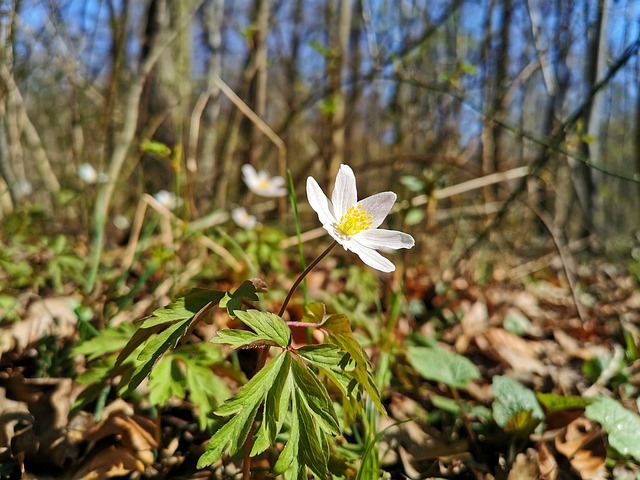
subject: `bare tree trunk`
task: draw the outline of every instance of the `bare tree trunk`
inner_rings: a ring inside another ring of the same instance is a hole
[[[329,90],[333,96],[334,109],[330,119],[330,155],[328,175],[332,178],[336,177],[340,164],[344,162],[345,140],[345,106],[344,73],[348,48],[349,33],[351,25],[352,7],[352,0],[339,0],[340,9],[337,34],[330,36],[330,47],[335,56],[329,64]]]
[[[590,40],[587,65],[588,70],[587,75],[588,87],[592,88],[598,81],[606,69],[606,63],[607,35],[606,26],[608,19],[609,4],[608,0],[598,0],[598,16],[594,33]],[[591,168],[583,162],[573,162],[573,179],[577,195],[583,210],[583,214],[578,234],[581,238],[589,235],[593,225],[595,185]],[[582,141],[580,147],[581,152],[594,163],[599,163],[599,143],[598,138],[600,131],[600,112],[602,92],[598,92],[589,106],[584,112],[583,121],[587,128],[586,133],[593,142]]]
[[[267,80],[267,68],[268,54],[266,41],[269,28],[269,15],[271,0],[257,0],[256,9],[257,9],[256,20],[256,32],[254,36],[255,62],[255,74],[252,87],[252,97],[249,104],[256,115],[264,121],[266,110]],[[250,146],[248,158],[249,162],[253,165],[258,165],[265,160],[261,158],[264,150],[263,135],[256,125],[251,122]]]
[[[207,44],[210,50],[210,54],[207,72],[207,90],[210,96],[204,114],[204,121],[205,127],[202,132],[201,151],[198,163],[198,178],[200,183],[198,190],[209,191],[216,166],[216,146],[218,138],[215,123],[219,115],[221,103],[220,90],[215,80],[221,76],[222,54],[221,48],[222,44],[222,26],[224,10],[224,0],[206,0],[203,22],[206,34]]]

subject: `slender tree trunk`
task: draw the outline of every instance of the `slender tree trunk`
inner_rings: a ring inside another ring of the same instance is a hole
[[[334,55],[333,59],[329,64],[329,87],[333,100],[333,112],[330,118],[330,154],[328,176],[332,178],[336,177],[340,164],[344,162],[345,140],[345,88],[344,84],[346,59],[347,55],[352,12],[352,0],[338,0],[339,7],[340,5],[337,29],[330,38],[330,48]],[[337,7],[333,10],[337,13]]]
[[[204,113],[204,123],[205,127],[202,131],[201,152],[198,162],[198,177],[200,184],[198,190],[209,191],[216,167],[216,149],[218,138],[216,126],[220,111],[221,99],[220,90],[215,80],[221,76],[222,56],[222,24],[224,16],[224,0],[207,0],[204,12],[204,25],[208,47],[211,51],[207,71],[207,91],[211,94]]]

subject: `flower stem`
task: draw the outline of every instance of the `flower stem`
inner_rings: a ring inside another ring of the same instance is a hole
[[[278,316],[282,317],[291,298],[293,294],[302,281],[313,268],[337,245],[337,241],[335,241],[324,251],[314,260],[309,264],[305,270],[301,273],[292,286],[287,294],[287,295],[278,314]]]

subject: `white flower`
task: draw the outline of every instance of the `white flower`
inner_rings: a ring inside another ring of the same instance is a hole
[[[352,169],[346,165],[340,165],[331,199],[327,198],[314,178],[307,177],[307,194],[310,205],[316,211],[323,226],[332,237],[347,250],[356,253],[365,264],[384,272],[390,272],[395,270],[394,264],[378,253],[379,249],[396,249],[413,247],[415,242],[412,236],[402,232],[377,228],[386,217],[397,198],[394,192],[382,192],[359,201],[357,199],[356,180]]]
[[[78,175],[84,183],[89,184],[95,184],[98,180],[98,175],[96,171],[92,165],[88,163],[84,163],[79,165],[77,171]]]
[[[176,197],[176,195],[163,189],[154,194],[153,196],[158,203],[169,210],[173,210],[179,206],[183,204],[182,199]]]
[[[263,170],[258,172],[249,164],[245,164],[242,168],[243,179],[250,191],[257,195],[265,197],[281,197],[287,195],[287,189],[284,187],[285,181],[283,177],[277,176],[271,177],[268,172]]]
[[[30,195],[33,191],[32,185],[29,181],[25,180],[21,180],[16,182],[13,186],[13,190],[15,198],[18,199]]]
[[[231,216],[235,223],[240,227],[246,229],[252,229],[256,227],[258,223],[256,217],[249,214],[244,207],[234,207],[231,212]]]

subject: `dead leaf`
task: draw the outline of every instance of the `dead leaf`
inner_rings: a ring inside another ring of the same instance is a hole
[[[605,467],[606,457],[606,449],[603,436],[600,430],[594,424],[584,417],[580,417],[569,424],[566,428],[564,434],[558,435],[555,439],[555,445],[557,450],[567,458],[575,471],[580,475],[583,480],[596,480],[608,478]]]
[[[519,453],[516,457],[508,476],[508,480],[536,480],[540,478],[539,473],[540,475],[539,468],[538,455],[536,451],[532,449],[528,449],[526,453]]]

